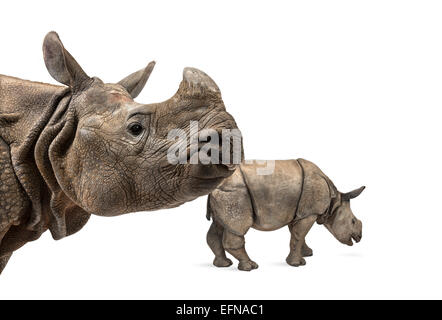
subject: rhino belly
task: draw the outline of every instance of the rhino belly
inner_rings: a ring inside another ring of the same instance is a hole
[[[303,173],[302,168],[296,160],[275,160],[273,173],[265,175],[260,174],[259,168],[261,165],[256,163],[250,164],[242,164],[241,167],[253,204],[255,216],[254,227],[260,230],[274,230],[283,227],[292,221],[295,217],[296,210],[301,193],[303,181]]]

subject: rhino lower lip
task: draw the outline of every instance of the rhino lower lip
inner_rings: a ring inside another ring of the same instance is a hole
[[[204,165],[200,164],[198,165],[190,165],[192,166],[191,173],[190,175],[195,178],[202,180],[222,179],[231,175],[233,169],[228,168],[226,165],[220,164],[214,164]]]
[[[194,155],[198,155],[201,150],[201,146],[199,146],[194,149],[191,148],[193,147],[188,147],[186,151],[186,159],[187,163],[192,163],[191,160],[192,159]],[[228,170],[233,171],[237,169],[238,164],[230,163],[221,163],[223,162],[219,163],[219,164],[227,168]],[[222,153],[220,152],[219,154],[219,158],[220,160],[223,159]],[[218,163],[214,163],[212,164],[216,164]],[[227,160],[230,161],[231,159]]]
[[[236,164],[222,164],[227,167],[227,169],[231,171],[236,170],[237,166]]]

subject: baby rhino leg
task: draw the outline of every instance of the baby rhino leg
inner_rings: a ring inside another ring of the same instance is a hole
[[[218,267],[227,267],[232,265],[232,261],[226,257],[225,250],[223,246],[222,241],[224,229],[220,224],[215,221],[213,221],[211,225],[207,234],[207,243],[215,255],[215,260],[214,258],[213,264]]]
[[[245,241],[244,236],[239,236],[232,233],[227,230],[224,230],[223,239],[223,245],[226,250],[239,261],[238,269],[244,271],[250,271],[254,269],[258,268],[258,266],[255,262],[250,259],[245,249]]]
[[[1,274],[3,270],[6,266],[9,260],[12,255],[12,253],[10,253],[1,257],[0,258],[0,274]]]
[[[290,248],[290,252],[286,260],[287,264],[294,266],[299,266],[307,264],[303,257],[307,248],[311,250],[305,243],[305,237],[309,231],[316,220],[318,216],[314,216],[310,216],[303,219],[295,222],[289,225],[289,229],[291,233]]]

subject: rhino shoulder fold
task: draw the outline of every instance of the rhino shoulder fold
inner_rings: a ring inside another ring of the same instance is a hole
[[[208,210],[213,219],[220,223],[224,227],[231,232],[238,235],[244,235],[253,224],[254,221],[253,216],[254,212],[249,193],[240,170],[236,170],[234,174],[222,182],[220,186],[209,195],[208,204]]]
[[[304,159],[297,159],[303,169],[304,175],[304,181],[302,193],[297,212],[297,219],[301,219],[311,215],[321,215],[325,213],[329,207],[331,202],[331,199],[337,197],[337,191],[330,179],[313,163]]]

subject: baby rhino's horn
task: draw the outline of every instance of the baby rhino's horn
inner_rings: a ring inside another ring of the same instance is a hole
[[[183,79],[180,85],[178,92],[180,95],[189,97],[190,98],[196,98],[200,97],[203,98],[208,96],[212,96],[216,97],[221,98],[221,92],[216,84],[207,74],[200,70],[194,68],[186,67],[183,72]]]

